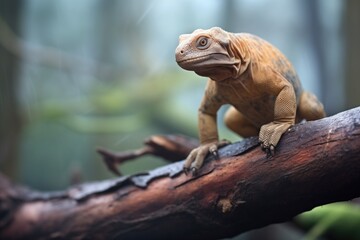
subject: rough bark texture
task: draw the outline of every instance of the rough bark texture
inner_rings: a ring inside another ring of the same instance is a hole
[[[320,120],[297,125],[284,135],[274,157],[268,158],[260,148],[255,137],[222,148],[220,152],[221,159],[216,161],[209,159],[196,177],[187,176],[181,172],[182,162],[174,163],[143,174],[122,177],[111,180],[74,186],[65,191],[53,193],[41,193],[23,189],[13,186],[4,179],[0,177],[0,239],[62,239],[66,238],[81,239],[212,239],[228,237],[273,223],[286,221],[300,213],[311,209],[316,206],[332,202],[347,200],[360,196],[360,107]]]

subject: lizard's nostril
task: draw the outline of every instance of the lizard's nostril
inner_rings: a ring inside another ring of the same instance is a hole
[[[180,54],[183,54],[185,52],[182,50],[181,49]]]

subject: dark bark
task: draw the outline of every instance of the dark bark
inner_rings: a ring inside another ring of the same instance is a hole
[[[1,224],[0,239],[126,239],[214,239],[228,237],[270,224],[287,221],[302,212],[323,204],[351,199],[360,196],[360,107],[320,120],[299,124],[284,135],[274,157],[267,158],[265,153],[261,150],[256,138],[251,138],[225,147],[220,150],[221,160],[209,159],[196,177],[188,176],[182,173],[182,161],[165,166],[145,173],[71,187],[65,191],[50,193],[41,193],[16,187],[0,178]]]

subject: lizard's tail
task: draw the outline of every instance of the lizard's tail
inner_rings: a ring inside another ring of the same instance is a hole
[[[311,120],[315,120],[323,118],[326,116],[323,105],[317,98],[315,95],[309,92],[304,91],[301,95],[298,108],[297,111],[297,119],[301,120],[302,119]]]

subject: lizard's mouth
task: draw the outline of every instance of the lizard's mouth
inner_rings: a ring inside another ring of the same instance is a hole
[[[190,58],[176,59],[179,66],[186,70],[190,70],[194,71],[199,70],[204,70],[208,68],[211,68],[223,66],[227,66],[232,65],[237,63],[237,62],[230,59],[227,55],[219,53],[211,53],[213,54],[209,54]]]
[[[183,64],[183,65],[195,63],[205,62],[203,61],[209,58],[209,55],[204,55],[206,56],[202,56],[191,58],[185,59],[177,61],[178,64]]]

